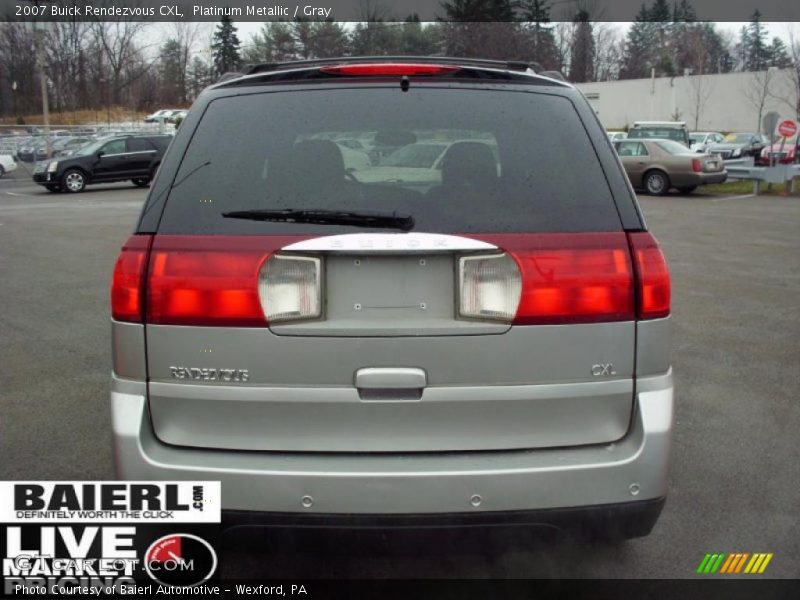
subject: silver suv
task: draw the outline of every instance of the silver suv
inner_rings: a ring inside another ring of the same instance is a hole
[[[630,185],[601,125],[579,90],[518,64],[442,58],[347,59],[258,66],[203,91],[181,127],[162,162],[136,229],[120,253],[112,283],[113,371],[111,401],[117,470],[120,479],[221,479],[225,519],[315,525],[550,523],[615,538],[647,535],[658,517],[666,495],[673,414],[673,390],[669,353],[670,280],[662,251],[647,230]]]

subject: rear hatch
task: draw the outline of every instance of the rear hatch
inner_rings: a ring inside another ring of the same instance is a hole
[[[223,449],[306,452],[397,452],[493,450],[605,443],[620,439],[628,429],[633,403],[637,256],[626,234],[595,150],[571,101],[532,86],[446,85],[430,81],[403,90],[395,81],[269,90],[212,100],[200,121],[174,178],[156,235],[133,237],[119,263],[145,269],[141,281],[118,265],[118,288],[140,285],[146,331],[150,416],[158,439],[173,445]],[[422,143],[447,147],[437,166],[420,161],[421,177],[406,177],[407,164],[393,177],[391,153]],[[657,317],[664,290],[655,286],[649,292]],[[654,247],[651,239],[640,238],[644,254]]]

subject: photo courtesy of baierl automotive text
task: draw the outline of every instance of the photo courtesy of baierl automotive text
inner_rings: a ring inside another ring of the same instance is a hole
[[[800,596],[800,467],[797,462],[800,265],[800,5],[784,0],[648,0],[641,2],[534,0],[328,0],[311,4],[238,0],[10,0],[0,5],[0,547],[0,597],[393,598],[675,598],[783,600]]]

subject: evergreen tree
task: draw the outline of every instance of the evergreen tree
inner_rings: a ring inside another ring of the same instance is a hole
[[[521,0],[520,5],[520,17],[526,24],[523,34],[523,42],[526,53],[526,59],[536,62],[546,69],[560,70],[562,67],[558,50],[551,24],[549,0]]]
[[[159,73],[161,80],[160,91],[161,89],[161,102],[168,105],[173,105],[182,101],[185,94],[184,90],[180,90],[180,82],[183,80],[181,70],[181,45],[176,39],[169,38],[160,49],[159,69]]]
[[[214,68],[218,76],[230,71],[234,71],[239,68],[240,62],[240,42],[237,33],[237,29],[229,16],[223,16],[220,22],[216,27],[211,44]]]
[[[313,35],[312,22],[307,19],[300,18],[295,20],[291,26],[298,59],[308,59],[313,57],[311,53],[313,44],[312,39]]]
[[[356,24],[351,39],[352,50],[354,55],[384,55],[395,54],[400,44],[400,34],[399,27],[394,23],[387,23],[381,20],[374,20]]]
[[[750,23],[746,29],[742,40],[743,52],[745,61],[744,65],[744,69],[750,71],[758,71],[766,69],[768,65],[768,52],[766,40],[767,34],[766,29],[760,21],[761,15],[760,11],[756,9],[751,19]]]
[[[312,32],[310,42],[310,51],[312,55],[317,58],[327,58],[348,55],[350,52],[347,33],[341,25],[329,20],[319,22],[315,22],[312,26]]]
[[[681,0],[680,3],[676,3],[673,10],[673,17],[672,19],[674,23],[684,22],[688,23],[697,22],[697,17],[695,11],[689,0]]]
[[[401,27],[400,40],[401,47],[400,53],[408,55],[428,55],[433,54],[439,51],[440,40],[438,38],[439,28],[435,25],[423,25],[420,21],[418,15],[414,14],[408,16]]]
[[[507,0],[451,0],[442,3],[446,16],[444,20],[448,23],[444,29],[444,50],[448,55],[469,57],[480,56],[486,58],[506,60],[522,60],[524,53],[524,38],[520,24],[513,21],[515,1]]]
[[[766,50],[768,66],[773,66],[782,69],[792,67],[792,61],[789,56],[787,47],[780,37],[774,37],[770,45]]]
[[[570,50],[570,60],[569,79],[573,82],[584,82],[591,81],[594,73],[595,46],[592,27],[587,10],[580,10],[574,20],[575,25]]]
[[[643,2],[627,34],[623,54],[622,65],[620,71],[620,79],[644,78],[649,76],[651,64],[650,60],[652,39],[652,33],[649,21],[651,15]]]
[[[198,96],[203,89],[211,83],[212,70],[210,66],[198,56],[195,56],[190,64],[187,76],[188,93],[192,100]]]
[[[657,68],[657,75],[672,76],[676,74],[676,66],[674,61],[671,43],[673,31],[672,15],[667,0],[655,0],[649,12],[650,29],[654,46],[651,51],[651,64]]]

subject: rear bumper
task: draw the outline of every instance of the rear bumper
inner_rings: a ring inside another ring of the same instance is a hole
[[[223,511],[222,521],[225,528],[248,528],[252,527],[306,529],[391,530],[457,529],[464,528],[515,528],[528,526],[547,527],[580,535],[587,534],[629,538],[649,535],[665,504],[665,498],[647,500],[605,505],[518,511],[427,514],[391,514],[359,515],[279,513],[244,511]]]
[[[116,471],[121,480],[221,480],[224,510],[303,515],[446,515],[454,513],[480,514],[584,507],[604,510],[602,506],[661,499],[666,495],[673,421],[673,391],[671,372],[663,375],[638,379],[635,406],[630,431],[616,443],[577,447],[534,450],[400,454],[351,454],[248,452],[194,449],[164,445],[154,436],[147,409],[145,383],[112,377],[111,406]]]
[[[726,181],[728,176],[727,171],[723,170],[718,172],[684,173],[677,175],[672,178],[672,184],[677,187],[697,186],[711,184],[722,183]]]

